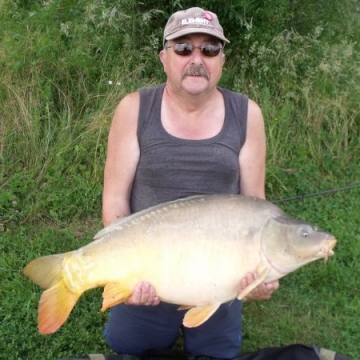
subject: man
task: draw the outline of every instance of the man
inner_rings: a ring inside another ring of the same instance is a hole
[[[216,14],[196,7],[177,12],[170,17],[164,31],[164,47],[159,56],[168,79],[165,84],[135,92],[126,96],[119,104],[115,112],[109,135],[107,156],[105,168],[103,200],[103,220],[105,227],[116,219],[160,203],[195,194],[236,193],[265,198],[265,135],[262,114],[257,104],[246,97],[217,87],[225,60],[224,45],[230,42],[224,35]],[[125,305],[121,304],[112,308],[105,334],[106,341],[116,353],[140,355],[151,349],[171,348],[176,339],[185,313],[177,310],[178,306],[161,302],[150,283],[139,283]],[[191,329],[183,328],[185,350],[194,356],[204,356],[222,359],[232,359],[239,354],[241,339],[241,302],[237,300],[224,305],[203,325]],[[267,299],[278,286],[278,282],[260,285],[246,298],[260,300]],[[239,291],[247,286],[257,275],[249,274],[239,285]]]

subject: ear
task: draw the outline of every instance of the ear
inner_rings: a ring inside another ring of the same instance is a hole
[[[165,50],[161,50],[159,54],[159,58],[161,62],[163,65],[164,71],[166,72],[167,55],[167,54]]]
[[[222,52],[222,64],[224,65],[225,64],[226,56],[224,52]]]
[[[164,65],[165,60],[166,62],[167,55],[165,50],[164,49],[160,51],[159,56],[160,60]]]

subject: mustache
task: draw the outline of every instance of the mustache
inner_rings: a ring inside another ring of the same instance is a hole
[[[209,79],[209,75],[202,65],[199,65],[193,64],[181,74],[181,79],[185,78],[187,76],[201,76],[207,78],[205,79]]]

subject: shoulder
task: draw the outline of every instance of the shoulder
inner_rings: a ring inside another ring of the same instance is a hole
[[[254,154],[258,154],[259,152],[264,153],[266,144],[265,130],[264,121],[261,109],[257,103],[249,98],[248,103],[247,123],[246,136],[246,140],[242,151],[248,151],[250,155]]]
[[[263,115],[260,107],[256,102],[250,99],[248,99],[248,128],[252,128],[256,131],[261,130],[263,129],[264,125]]]
[[[265,198],[264,186],[265,182],[265,170],[266,148],[266,139],[264,126],[264,122],[261,110],[258,104],[252,100],[249,99],[248,104],[248,116],[246,136],[246,141],[240,153],[239,158],[241,173],[240,185],[241,193],[245,195]]]
[[[117,141],[120,136],[127,134],[136,134],[139,111],[140,97],[138,91],[125,95],[116,107],[111,124],[109,136],[109,140]]]
[[[244,94],[235,92],[224,88],[218,87],[219,91],[222,93],[224,97],[232,99],[235,101],[239,101],[240,99],[240,103],[246,107],[242,108],[247,110],[247,114],[248,122],[252,123],[256,123],[260,126],[263,122],[263,118],[261,109],[259,105],[254,101]]]
[[[248,99],[248,115],[254,116],[257,117],[261,116],[262,118],[262,112],[260,107],[256,102],[251,99]]]
[[[140,99],[140,96],[139,91],[135,91],[123,97],[117,106],[115,111],[118,112],[118,111],[127,110],[134,110],[134,106],[137,107],[138,107]]]
[[[122,98],[122,99],[117,106],[115,110],[114,116],[114,120],[117,120],[126,121],[126,119],[132,120],[135,117],[137,117],[139,110],[140,99],[140,95],[138,91],[129,94]]]
[[[244,134],[246,131],[247,122],[248,114],[248,99],[247,95],[240,93],[235,92],[224,88],[217,88],[223,96],[225,105],[226,112],[232,116],[236,119],[238,124],[243,128]]]

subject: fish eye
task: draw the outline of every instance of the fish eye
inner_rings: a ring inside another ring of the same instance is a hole
[[[304,227],[303,226],[300,230],[300,236],[304,238],[309,237],[311,235],[312,231],[312,229],[308,226]]]

